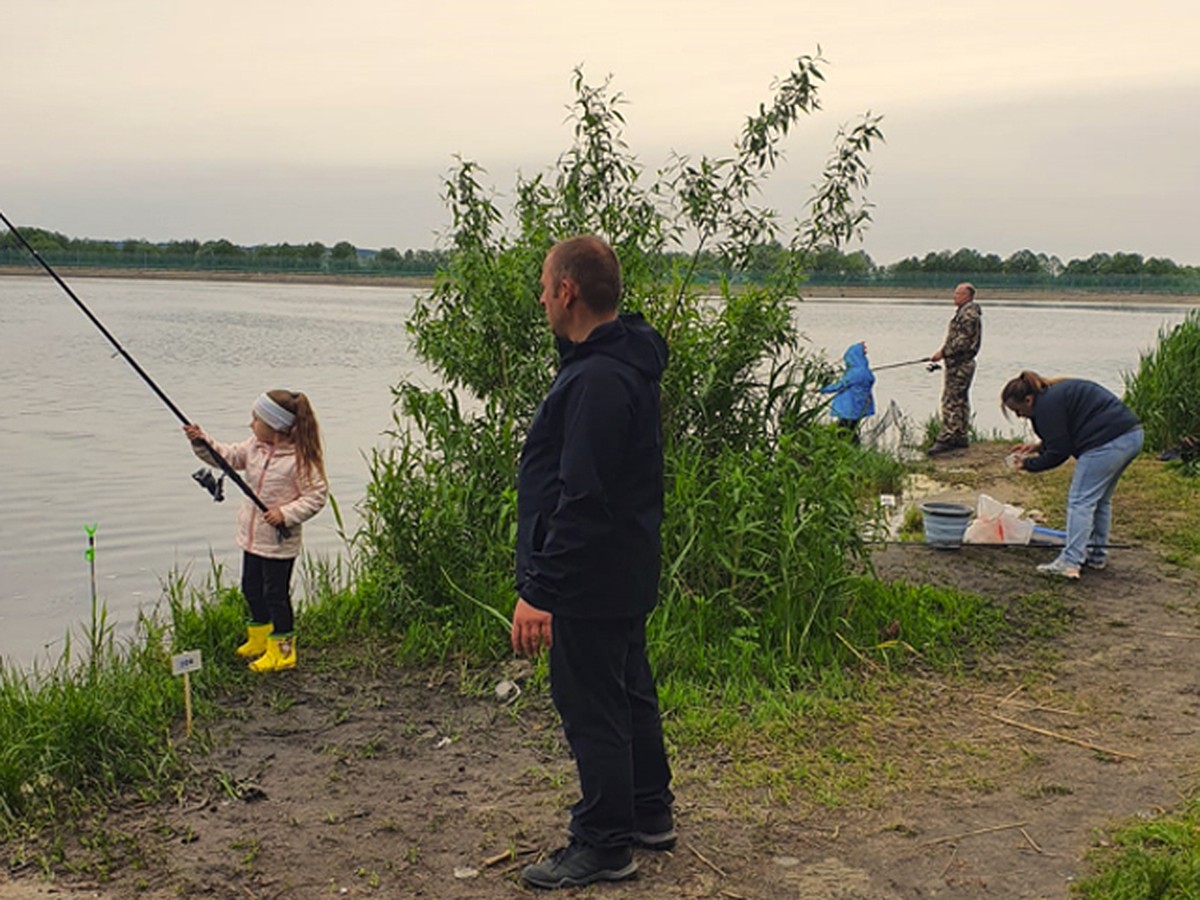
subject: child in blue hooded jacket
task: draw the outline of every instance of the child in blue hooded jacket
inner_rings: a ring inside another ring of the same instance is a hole
[[[858,425],[861,419],[874,414],[875,410],[873,392],[875,377],[868,366],[866,342],[858,342],[847,348],[843,355],[845,370],[841,379],[820,389],[821,394],[834,394],[831,404],[831,412],[838,421],[838,425],[851,434],[853,441],[858,442]]]

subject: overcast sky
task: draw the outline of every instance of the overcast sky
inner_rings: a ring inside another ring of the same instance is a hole
[[[1200,4],[1195,0],[741,0],[595,0],[590,4],[539,0],[212,0],[189,4],[152,0],[41,0],[6,3],[0,23],[0,208],[14,221],[79,237],[169,239],[226,237],[239,244],[348,240],[360,247],[432,248],[448,223],[439,185],[458,154],[484,165],[500,192],[509,193],[516,169],[530,175],[547,168],[571,140],[565,117],[575,65],[595,84],[610,74],[624,97],[629,146],[651,170],[671,153],[725,154],[745,121],[798,56],[820,49],[828,62],[822,112],[794,131],[768,199],[789,217],[799,215],[838,127],[869,111],[882,115],[886,142],[872,154],[874,222],[862,246],[878,262],[965,246],[1005,256],[1023,247],[1067,258],[1120,250],[1200,265]]]

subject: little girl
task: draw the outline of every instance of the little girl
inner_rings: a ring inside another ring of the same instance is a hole
[[[237,655],[252,659],[249,670],[261,673],[295,668],[297,660],[290,582],[294,564],[301,547],[301,523],[316,515],[326,503],[328,491],[319,427],[306,394],[274,389],[259,396],[252,405],[250,428],[254,437],[233,445],[214,442],[195,423],[182,427],[197,456],[209,465],[219,466],[200,442],[207,441],[232,469],[245,471],[244,480],[268,509],[264,513],[248,496],[240,507],[237,519],[237,543],[243,550],[242,589],[249,607],[247,641],[237,648]],[[286,527],[286,537],[278,528]]]

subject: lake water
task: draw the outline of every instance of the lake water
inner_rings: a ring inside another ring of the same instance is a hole
[[[91,593],[85,525],[96,524],[98,593],[121,635],[130,631],[139,611],[158,604],[163,579],[176,570],[201,583],[216,560],[227,583],[236,583],[240,557],[232,539],[237,489],[226,483],[228,500],[216,505],[189,477],[199,467],[174,417],[49,276],[0,277],[0,655],[17,665],[58,657],[65,634],[88,620]],[[387,444],[393,385],[405,377],[432,385],[433,379],[413,358],[404,324],[418,293],[411,289],[361,286],[73,279],[72,289],[181,410],[220,440],[237,441],[248,435],[249,405],[260,391],[277,387],[308,392],[324,431],[330,484],[352,532],[367,480],[369,451]],[[985,339],[973,395],[978,429],[1016,432],[998,413],[998,390],[1020,368],[1092,378],[1120,393],[1122,373],[1133,370],[1162,327],[1182,321],[1187,307],[989,303],[983,298]],[[813,345],[837,360],[848,343],[865,339],[875,367],[927,355],[939,346],[953,308],[947,297],[935,300],[811,300],[798,307],[798,321]],[[876,399],[882,409],[894,398],[915,424],[937,411],[941,377],[916,366],[878,372]],[[305,525],[305,551],[330,558],[344,551],[329,510]]]

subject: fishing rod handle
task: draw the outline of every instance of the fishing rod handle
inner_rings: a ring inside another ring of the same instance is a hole
[[[218,466],[234,483],[264,514],[269,512],[269,508],[237,472],[212,445],[207,439],[201,436],[195,439],[195,443],[205,450],[211,459],[216,461]],[[274,526],[281,540],[289,538],[291,534],[289,527],[282,524]]]

